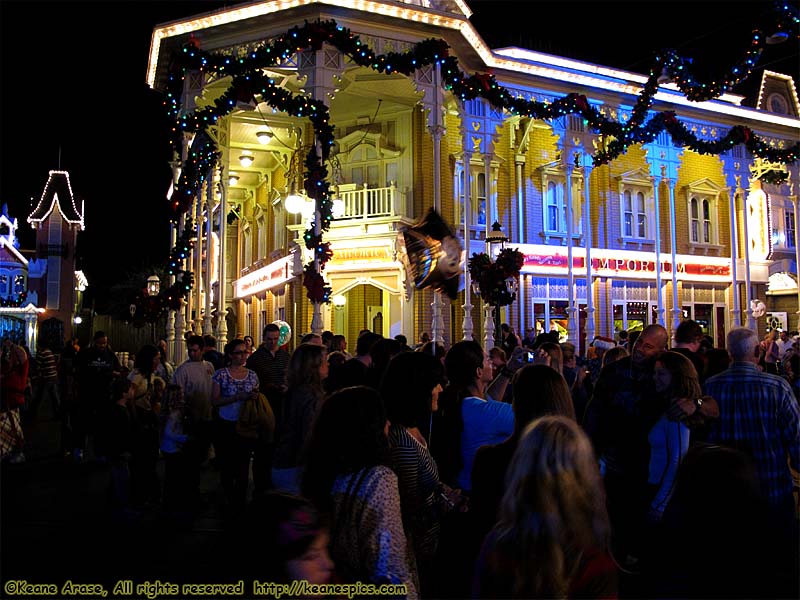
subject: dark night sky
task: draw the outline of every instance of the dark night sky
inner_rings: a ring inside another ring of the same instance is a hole
[[[24,223],[30,209],[30,197],[39,198],[50,170],[59,168],[70,171],[74,193],[86,203],[86,230],[80,242],[90,283],[114,283],[135,267],[164,262],[169,251],[165,194],[170,176],[159,94],[146,88],[145,73],[151,33],[155,24],[232,5],[238,2],[161,1],[49,2],[33,0],[0,0],[0,72],[3,78],[0,99],[0,203],[7,203],[12,214]],[[698,2],[538,0],[467,0],[474,12],[473,23],[491,47],[516,45],[646,74],[655,51],[669,46],[694,59],[699,72],[712,73],[745,52],[751,29],[763,20],[772,3],[728,0]],[[756,90],[763,67],[797,76],[798,50],[796,41],[767,47],[755,75],[735,91],[752,97]],[[33,233],[22,233],[23,248],[33,248]],[[19,229],[29,231],[26,222]]]

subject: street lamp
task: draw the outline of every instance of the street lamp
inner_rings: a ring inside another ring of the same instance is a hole
[[[496,257],[497,253],[505,247],[505,243],[509,241],[502,231],[499,222],[495,221],[492,226],[492,231],[487,234],[485,241],[488,247],[489,253],[492,258]]]
[[[153,296],[157,296],[160,290],[160,280],[156,273],[147,278],[147,284],[146,284],[148,295]]]
[[[486,236],[485,242],[486,242],[488,253],[492,260],[496,259],[500,251],[504,248],[508,238],[503,234],[499,222],[495,221],[492,225],[492,230]],[[500,306],[496,305],[493,307],[494,313],[494,336],[495,346],[500,346],[503,342],[501,329]]]

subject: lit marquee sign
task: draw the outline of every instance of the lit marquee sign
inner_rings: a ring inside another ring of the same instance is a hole
[[[236,298],[245,298],[262,291],[271,289],[290,280],[293,276],[292,263],[293,261],[292,256],[287,256],[244,276],[234,282],[234,294]]]
[[[591,267],[593,275],[604,277],[617,277],[647,279],[655,279],[658,264],[653,253],[618,250],[592,249],[591,258]],[[676,272],[678,279],[694,281],[729,281],[731,276],[731,266],[729,258],[703,257],[684,255],[676,255]],[[519,245],[515,247],[526,256],[521,273],[551,275],[566,275],[568,268],[568,258],[565,252],[550,246],[538,245]],[[585,275],[586,269],[584,248],[574,248],[573,253],[573,274]],[[669,256],[661,256],[661,275],[672,276],[672,264]]]

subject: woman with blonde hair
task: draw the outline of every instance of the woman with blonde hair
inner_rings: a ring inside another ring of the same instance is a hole
[[[323,384],[329,373],[326,348],[320,344],[305,343],[298,346],[292,354],[288,365],[286,381],[287,388],[277,432],[277,444],[273,460],[272,479],[275,488],[290,493],[299,493],[300,470],[300,455],[309,436],[325,395]]]
[[[765,337],[762,345],[764,352],[763,357],[765,372],[778,375],[778,363],[780,359],[780,349],[777,343],[778,335],[778,329],[772,329]]]
[[[520,440],[507,476],[507,489],[501,504],[500,520],[486,538],[476,568],[473,596],[480,598],[611,598],[617,595],[617,570],[608,553],[609,525],[604,493],[596,459],[589,439],[573,419],[562,416],[544,416],[527,426]]]

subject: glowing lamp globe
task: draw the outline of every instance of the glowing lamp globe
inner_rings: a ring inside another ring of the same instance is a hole
[[[294,193],[287,196],[285,200],[285,210],[291,214],[298,214],[302,212],[305,203],[305,199],[299,194]]]

